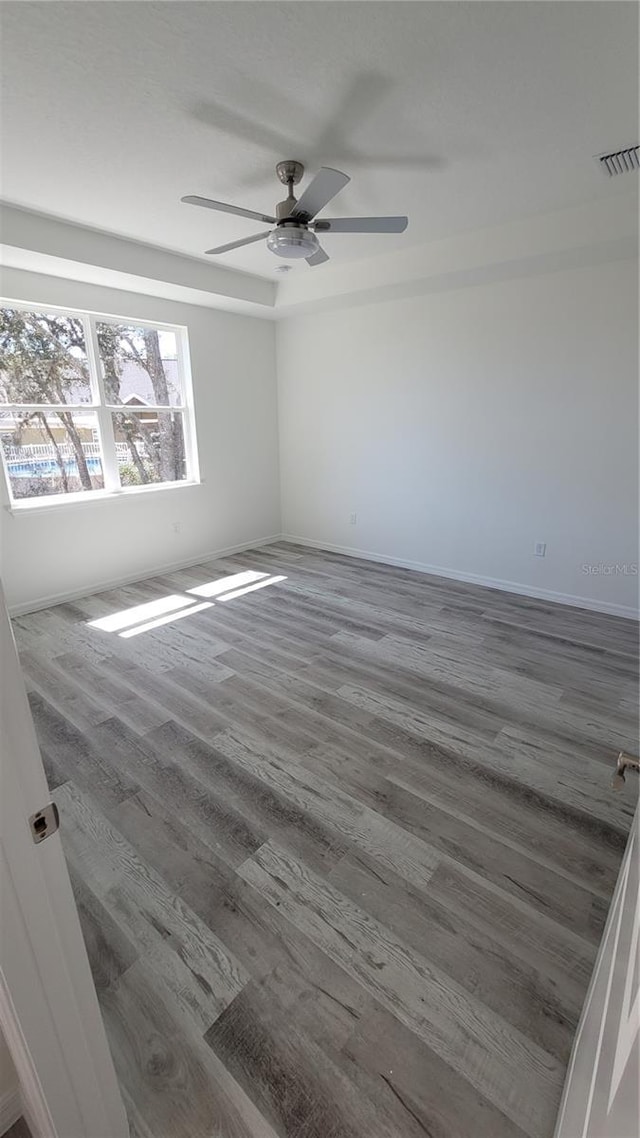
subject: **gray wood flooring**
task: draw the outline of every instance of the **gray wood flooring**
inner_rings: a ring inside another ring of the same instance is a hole
[[[111,1047],[135,1138],[550,1138],[572,1041],[635,806],[637,782],[616,793],[609,786],[618,750],[638,751],[638,627],[631,622],[281,543],[18,618],[15,627],[46,770],[61,814],[63,842]]]
[[[24,1118],[21,1118],[5,1133],[4,1138],[32,1138],[31,1133]]]

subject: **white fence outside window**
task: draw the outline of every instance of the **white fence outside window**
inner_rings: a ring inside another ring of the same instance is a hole
[[[20,447],[5,445],[4,452],[7,463],[15,462],[25,464],[31,461],[45,460],[56,461],[56,450],[49,444],[27,444]],[[98,443],[83,443],[82,448],[85,457],[100,457],[102,452]],[[115,447],[118,458],[125,463],[129,458],[129,449],[126,443],[116,442]],[[58,451],[63,459],[75,459],[75,453],[72,447],[67,444],[58,444]]]

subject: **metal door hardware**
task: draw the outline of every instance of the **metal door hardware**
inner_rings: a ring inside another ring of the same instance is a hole
[[[56,803],[52,802],[30,817],[29,822],[34,843],[38,844],[57,831],[59,827],[59,813]]]

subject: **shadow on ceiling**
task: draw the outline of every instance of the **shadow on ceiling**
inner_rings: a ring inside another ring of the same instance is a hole
[[[198,121],[269,152],[273,161],[290,158],[301,160],[310,171],[324,164],[343,166],[348,173],[360,169],[439,169],[446,165],[444,159],[436,155],[421,153],[403,154],[362,152],[349,141],[353,133],[372,117],[394,85],[390,79],[376,72],[364,72],[354,77],[327,122],[318,130],[308,132],[304,127],[308,112],[285,98],[276,88],[246,78],[242,90],[249,89],[256,108],[270,120],[263,123],[221,103],[211,100],[195,104],[189,113]],[[235,185],[247,187],[264,183],[264,174],[252,174],[249,178],[240,179]],[[293,124],[291,130],[283,130],[271,123]],[[294,129],[297,119],[301,122],[299,129]]]

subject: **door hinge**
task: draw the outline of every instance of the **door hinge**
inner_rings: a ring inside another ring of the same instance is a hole
[[[29,822],[34,843],[38,844],[58,830],[59,826],[59,813],[56,803],[52,802],[30,817]]]

